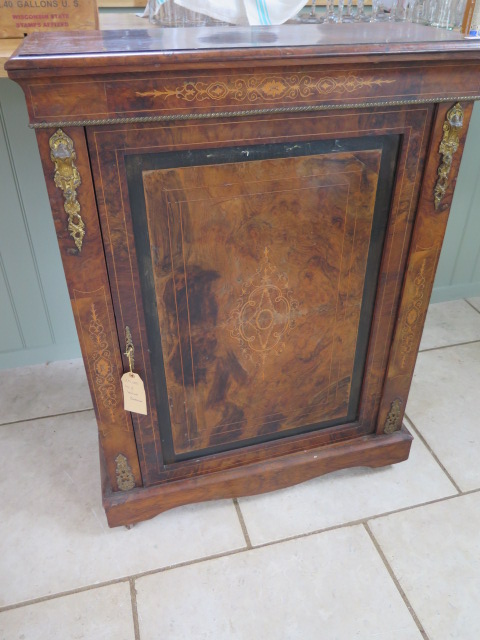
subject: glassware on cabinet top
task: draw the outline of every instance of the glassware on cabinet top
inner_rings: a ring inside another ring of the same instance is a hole
[[[324,18],[320,16],[320,12],[317,11],[317,0],[312,0],[311,9],[305,15],[305,12],[301,12],[300,17],[301,22],[310,23],[320,23],[324,22]]]
[[[147,10],[149,21],[153,24],[164,27],[191,27],[214,26],[220,26],[226,24],[210,17],[202,13],[189,10],[175,3],[174,0],[148,0]]]
[[[302,9],[294,21],[308,24],[337,23],[383,22],[388,21],[411,22],[449,29],[459,29],[461,25],[467,0],[371,0],[371,7],[365,8],[365,0],[311,0],[311,4]],[[148,0],[147,12],[151,23],[166,27],[211,26],[219,26],[227,24],[199,12],[184,8],[171,0]]]

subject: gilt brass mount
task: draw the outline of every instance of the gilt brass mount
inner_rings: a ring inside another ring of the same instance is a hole
[[[453,156],[457,150],[459,145],[459,136],[463,126],[464,111],[458,102],[447,112],[443,128],[443,137],[439,147],[439,152],[442,156],[442,161],[437,172],[438,176],[434,191],[434,195],[435,209],[438,210],[449,184],[449,176],[453,160]]]
[[[132,470],[125,455],[119,453],[115,459],[116,467],[116,474],[118,489],[121,491],[129,491],[135,487],[135,481]]]
[[[402,403],[398,398],[391,403],[391,407],[386,419],[384,427],[384,434],[391,434],[400,429],[401,427],[401,407]]]
[[[62,190],[65,199],[64,206],[65,211],[68,217],[68,229],[72,237],[79,252],[81,251],[85,232],[85,225],[80,214],[80,205],[78,201],[76,189],[81,185],[81,177],[75,165],[76,155],[72,139],[65,134],[60,128],[51,137],[49,141],[51,152],[50,157],[55,166],[54,181],[56,186]]]

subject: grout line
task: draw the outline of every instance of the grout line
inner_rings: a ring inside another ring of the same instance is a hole
[[[409,600],[398,580],[383,551],[367,523],[365,521],[364,527],[390,576],[396,587],[424,640],[429,640],[429,638]]]
[[[479,339],[475,340],[463,342],[436,347],[419,350],[419,353],[424,353],[438,350],[451,348],[461,346],[469,345],[473,344],[480,343]]]
[[[247,545],[247,549],[251,549],[253,548],[243,515],[237,498],[234,498],[233,501],[242,530]]]
[[[130,589],[133,621],[134,627],[134,632],[135,640],[140,640],[140,635],[138,614],[137,601],[137,594],[135,584],[135,580],[132,578],[129,579]]]
[[[473,494],[480,492],[480,488],[463,492],[460,496],[456,494],[379,514],[368,516],[364,518],[303,533],[253,546],[249,549],[245,547],[181,562],[127,576],[74,589],[13,604],[0,607],[0,614],[6,611],[36,604],[42,602],[113,585],[139,579],[148,576],[162,573],[184,567],[198,564],[225,557],[237,555],[263,548],[282,544],[293,540],[306,538],[318,534],[360,525],[365,525],[367,522],[406,511],[415,509]]]
[[[52,600],[88,591],[123,583],[129,583],[130,580],[136,580],[148,576],[161,573],[180,568],[228,556],[236,555],[246,551],[246,546],[242,548],[202,557],[155,569],[142,572],[121,578],[114,579],[61,592],[28,600],[13,604],[0,607],[0,614],[7,611],[28,606],[37,604],[48,600]]]
[[[415,432],[419,439],[424,445],[450,481],[457,491],[460,496],[464,493],[448,471],[439,458],[415,424],[409,417],[406,413],[405,417]]]
[[[36,421],[46,419],[59,417],[64,416],[91,411],[94,411],[93,406],[88,408],[75,410],[76,411],[69,411],[61,413],[35,417],[31,418],[27,418],[3,423],[0,423],[0,427],[8,426],[22,423]]]
[[[480,310],[471,303],[470,303],[468,299],[464,299],[465,302],[475,311],[480,314]]]
[[[0,607],[0,614],[12,610],[42,603],[50,600],[54,600],[85,592],[110,586],[122,583],[127,583],[130,578],[120,578],[111,580],[64,591],[20,602]]]
[[[335,525],[284,538],[252,546],[252,550],[259,549],[294,540],[306,538],[315,535],[332,531],[365,524],[370,521],[393,515],[407,511],[439,503],[480,492],[480,488],[466,491],[461,494],[455,494],[413,505],[377,514]]]

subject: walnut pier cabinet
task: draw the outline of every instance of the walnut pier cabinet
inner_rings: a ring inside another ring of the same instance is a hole
[[[131,524],[181,504],[217,498],[249,495],[284,487],[343,467],[388,465],[407,459],[412,438],[402,421],[473,103],[480,98],[480,46],[449,32],[411,24],[368,24],[364,25],[288,25],[276,28],[166,29],[31,35],[7,64],[8,73],[26,92],[31,127],[35,128],[78,333],[98,423],[104,503],[110,525]],[[132,369],[146,387],[146,413],[125,411],[121,378]]]

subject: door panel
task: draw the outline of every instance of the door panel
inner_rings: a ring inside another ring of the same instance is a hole
[[[356,152],[146,171],[143,176],[154,280],[174,447],[177,454],[314,425],[355,419],[359,397],[352,398],[350,393],[381,154],[381,150]]]
[[[218,466],[220,455],[224,468],[324,443],[374,431],[393,320],[400,290],[398,279],[406,254],[425,151],[426,131],[432,109],[411,109],[404,108],[378,113],[295,116],[229,122],[143,125],[89,131],[99,207],[120,336],[128,323],[136,343],[136,368],[146,384],[149,411],[147,416],[133,416],[145,484],[186,476]]]

